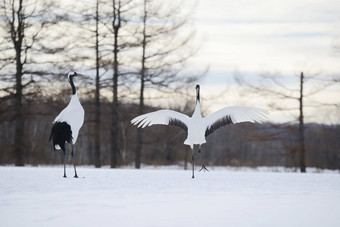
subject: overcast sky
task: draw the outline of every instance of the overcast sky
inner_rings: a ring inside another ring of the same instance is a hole
[[[230,83],[235,71],[245,75],[256,75],[264,72],[279,73],[285,75],[295,75],[302,71],[309,73],[335,74],[340,72],[340,55],[336,55],[332,47],[339,37],[340,41],[340,0],[240,0],[236,1],[220,0],[197,0],[197,5],[194,11],[194,16],[197,33],[197,38],[201,43],[201,47],[196,57],[191,62],[190,67],[201,69],[209,65],[210,69],[208,74],[200,83],[206,86],[222,86],[226,83]],[[339,99],[339,91],[334,95]]]
[[[295,1],[289,0],[284,1],[276,0],[240,0],[236,1],[216,0],[199,0],[194,15],[199,39],[203,39],[201,50],[195,60],[200,65],[204,63],[210,64],[212,72],[219,71],[233,71],[237,69],[243,71],[257,72],[262,71],[280,71],[284,73],[290,73],[301,70],[302,65],[309,70],[322,70],[328,73],[339,72],[340,68],[339,62],[340,56],[335,56],[332,45],[340,34],[340,1],[334,0],[299,0]]]

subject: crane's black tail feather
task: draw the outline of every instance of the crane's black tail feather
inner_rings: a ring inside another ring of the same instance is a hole
[[[55,122],[52,127],[49,141],[53,140],[52,141],[54,150],[56,149],[55,146],[57,145],[65,152],[65,142],[72,143],[73,136],[72,138],[72,132],[71,128],[69,124],[65,122]]]

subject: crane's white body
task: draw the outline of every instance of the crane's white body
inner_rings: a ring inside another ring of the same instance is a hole
[[[79,101],[78,97],[76,92],[76,94],[72,95],[71,99],[67,107],[64,109],[62,111],[55,119],[52,123],[59,122],[65,122],[69,124],[71,128],[72,132],[72,144],[75,144],[79,133],[79,131],[82,126],[84,122],[84,115],[85,113],[83,108]],[[55,148],[60,149],[59,145]]]
[[[187,137],[183,144],[189,145],[193,149],[194,144],[200,145],[206,143],[205,137],[207,133],[207,131],[211,130],[208,134],[215,130],[214,128],[210,128],[215,126],[217,128],[230,123],[225,123],[226,119],[229,119],[232,124],[243,122],[261,123],[268,115],[268,111],[261,109],[256,108],[240,107],[236,106],[226,107],[216,112],[211,114],[206,117],[202,117],[200,110],[199,89],[198,90],[198,98],[194,112],[191,118],[181,113],[175,111],[169,110],[161,110],[141,115],[131,120],[131,124],[137,125],[142,128],[156,124],[170,125],[170,124],[179,126],[183,128],[187,129]],[[172,124],[171,121],[177,121],[177,123]]]
[[[198,102],[195,108],[195,110],[191,118],[190,117],[187,123],[188,128],[188,132],[186,140],[185,139],[184,144],[191,146],[191,148],[192,148],[194,144],[203,144],[206,142],[205,137],[205,127],[203,123],[202,125],[203,120],[202,116],[200,112],[200,107],[199,102]]]

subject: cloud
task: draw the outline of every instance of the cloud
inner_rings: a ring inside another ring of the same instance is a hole
[[[211,1],[201,0],[196,11],[197,27],[198,35],[203,41],[201,50],[192,62],[195,66],[210,65],[211,71],[231,71],[236,68],[242,71],[254,71],[260,72],[264,70],[273,71],[280,71],[284,73],[295,73],[298,64],[313,65],[313,70],[326,70],[331,73],[339,72],[338,60],[332,56],[332,41],[335,37],[334,30],[339,18],[340,1],[321,1],[252,1],[248,0],[234,1],[215,0]]]
[[[234,102],[242,104],[251,104],[255,102],[240,91],[232,80],[235,70],[251,79],[255,76],[265,72],[278,73],[282,75],[293,76],[302,71],[308,74],[322,73],[327,74],[340,74],[340,57],[336,57],[332,45],[335,39],[340,36],[340,1],[330,0],[301,0],[297,1],[271,0],[259,0],[255,1],[249,0],[230,1],[220,0],[199,0],[195,15],[198,37],[202,39],[201,49],[195,58],[191,60],[191,64],[195,69],[210,66],[210,70],[206,78],[202,82],[208,92],[212,94],[221,92],[226,86],[234,87],[228,90],[227,95],[217,100],[213,106],[209,106],[208,109],[215,110],[223,105]],[[283,122],[294,119],[290,112],[274,112],[271,120]],[[326,91],[318,95],[315,99],[322,103],[327,101],[331,97],[339,97],[335,89]],[[306,116],[313,116],[315,108],[306,109]],[[324,117],[309,119],[312,121],[325,122]],[[268,100],[261,99],[256,101],[263,107]],[[322,109],[319,115],[323,116],[327,112]]]

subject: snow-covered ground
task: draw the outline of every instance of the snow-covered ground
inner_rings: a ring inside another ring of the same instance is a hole
[[[340,174],[328,173],[317,173],[253,172],[245,171],[213,170],[204,173],[196,171],[196,179],[191,179],[191,170],[165,169],[144,169],[140,170],[128,169],[110,169],[106,168],[98,169],[83,167],[78,168],[79,179],[74,179],[72,166],[68,166],[67,172],[69,177],[64,180],[62,167],[0,167],[0,226],[132,226],[203,226],[207,227],[228,226],[340,226]]]

